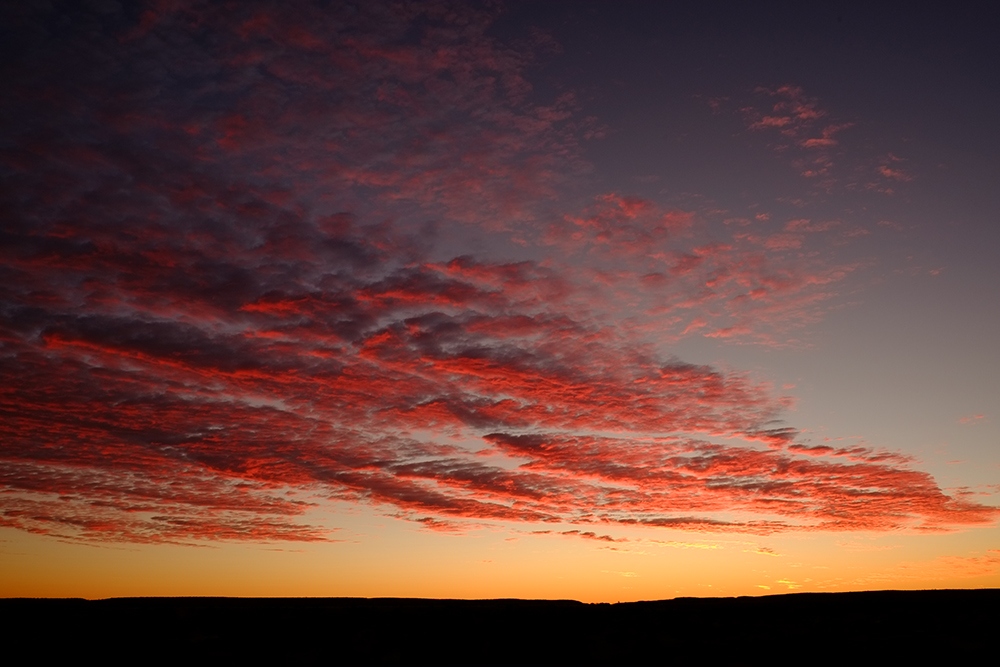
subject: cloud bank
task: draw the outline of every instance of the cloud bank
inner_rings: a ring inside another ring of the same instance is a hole
[[[905,458],[879,451],[805,446],[781,419],[788,401],[746,374],[691,364],[665,354],[660,343],[692,333],[776,345],[790,328],[813,322],[851,266],[805,251],[809,235],[834,226],[789,220],[781,240],[740,229],[723,238],[707,238],[698,212],[670,210],[617,193],[597,193],[575,206],[560,194],[586,167],[580,143],[595,132],[569,93],[540,103],[524,73],[531,60],[552,45],[538,35],[511,46],[489,35],[493,13],[445,3],[281,10],[251,3],[237,7],[167,2],[131,14],[59,7],[9,16],[18,57],[4,59],[13,103],[6,106],[0,229],[0,524],[69,539],[144,542],[331,539],[331,527],[310,522],[310,512],[328,502],[363,503],[443,529],[493,522],[575,524],[573,534],[611,540],[586,526],[641,526],[734,531],[938,529],[993,521],[996,510],[947,493]],[[823,114],[797,90],[778,90],[776,112],[754,123],[787,131],[819,121]],[[824,126],[817,139],[791,134],[804,151],[832,147],[840,126]]]

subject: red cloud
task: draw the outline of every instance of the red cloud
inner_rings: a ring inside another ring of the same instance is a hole
[[[554,252],[545,264],[589,287],[584,307],[605,309],[610,317],[631,317],[635,326],[657,331],[657,336],[699,334],[778,346],[795,343],[791,331],[821,318],[825,302],[837,293],[834,287],[857,267],[848,265],[831,265],[823,253],[817,252],[803,233],[830,230],[837,222],[791,221],[785,231],[768,235],[725,229],[728,238],[723,242],[711,237],[705,214],[664,210],[649,201],[612,194],[598,197],[592,207],[581,214],[567,215],[549,225],[538,241]],[[644,312],[646,321],[636,321],[636,311]],[[693,321],[704,323],[692,329]]]
[[[439,529],[489,521],[665,526],[696,530],[934,529],[993,520],[996,510],[947,495],[907,461],[862,450],[813,450],[795,445],[795,431],[779,422],[785,401],[748,376],[664,357],[647,334],[686,331],[772,342],[787,328],[819,316],[819,305],[849,270],[799,251],[807,229],[715,239],[695,228],[699,216],[619,194],[598,195],[584,211],[549,215],[541,233],[542,204],[581,163],[575,137],[587,132],[570,95],[537,105],[522,74],[529,57],[488,37],[489,12],[433,4],[273,12],[264,4],[148,13],[121,34],[67,33],[52,57],[9,83],[21,118],[2,159],[9,185],[0,195],[6,222],[0,247],[0,523],[66,539],[123,541],[316,540],[332,536],[309,515],[315,504],[336,500],[373,505]],[[769,112],[793,131],[825,115],[799,91],[785,87]],[[526,255],[513,258],[513,237],[523,239]],[[577,536],[608,541],[601,532],[578,529]]]
[[[819,108],[816,100],[806,96],[801,88],[789,85],[785,85],[774,89],[760,88],[756,92],[770,96],[774,101],[768,111],[761,115],[754,109],[745,110],[750,114],[750,129],[782,128],[783,133],[791,135],[799,134],[803,129],[811,126],[813,122],[827,115],[826,111]],[[832,128],[830,135],[837,130]]]
[[[758,101],[741,109],[748,129],[777,138],[771,146],[776,153],[786,158],[801,176],[817,180],[817,184],[825,191],[830,191],[840,180],[836,167],[844,153],[840,146],[839,134],[855,125],[851,122],[829,122],[830,113],[820,107],[818,100],[807,95],[799,86],[786,85],[774,88],[760,87],[756,91]]]
[[[881,175],[889,179],[899,181],[908,181],[912,180],[912,177],[901,169],[889,167],[888,165],[880,165],[878,170]]]
[[[983,414],[972,414],[970,415],[964,416],[958,419],[958,424],[970,424],[977,423],[986,419],[986,416]]]

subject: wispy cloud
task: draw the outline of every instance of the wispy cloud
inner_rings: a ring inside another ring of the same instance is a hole
[[[986,420],[986,415],[979,413],[974,414],[966,415],[958,419],[958,423],[965,425],[970,424],[974,424]]]

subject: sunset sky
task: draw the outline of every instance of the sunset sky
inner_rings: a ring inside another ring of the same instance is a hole
[[[1000,586],[1000,93],[995,20],[979,9],[874,10],[855,5],[557,2],[90,2],[6,2],[0,22],[0,596],[236,595],[567,598],[600,601],[811,591]]]

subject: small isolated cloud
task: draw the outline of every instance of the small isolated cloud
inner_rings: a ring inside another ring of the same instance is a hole
[[[879,173],[886,178],[898,181],[908,181],[912,180],[912,176],[911,176],[901,169],[891,167],[887,165],[881,165],[878,169]]]
[[[980,413],[976,413],[961,417],[957,420],[959,424],[967,425],[972,424],[978,423],[986,420],[986,416]]]
[[[607,542],[627,542],[627,538],[615,538],[606,534],[597,534],[592,531],[569,530],[567,531],[562,531],[558,534],[570,536],[577,536],[586,539]]]
[[[649,540],[653,543],[659,546],[675,548],[690,549],[716,550],[724,548],[720,544],[716,543],[697,542],[677,541],[669,540],[671,541]]]
[[[895,187],[902,183],[913,181],[915,177],[902,166],[903,159],[891,153],[879,159],[875,171],[877,175],[872,177],[865,187],[870,190],[889,195],[895,194]]]
[[[823,127],[818,137],[811,137],[803,139],[799,143],[801,147],[814,149],[821,148],[830,148],[837,145],[835,135],[841,131],[850,128],[854,124],[848,123],[842,123],[840,124],[833,124]]]
[[[767,556],[776,557],[780,557],[780,554],[768,547],[757,547],[756,549],[750,550],[743,550],[749,552]]]

